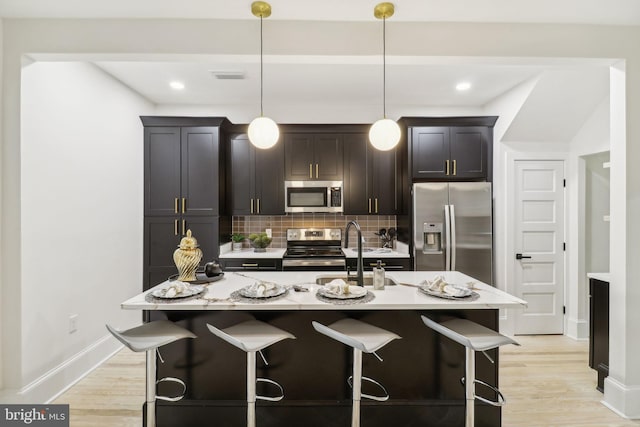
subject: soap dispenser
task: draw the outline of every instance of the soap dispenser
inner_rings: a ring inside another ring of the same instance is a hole
[[[382,265],[381,260],[378,260],[376,266],[373,270],[373,286],[374,290],[383,290],[385,286],[385,271]]]

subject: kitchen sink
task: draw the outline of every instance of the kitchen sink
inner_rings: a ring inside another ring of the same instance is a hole
[[[339,276],[331,275],[333,276],[326,275],[328,276],[322,275],[324,276],[316,276],[316,284],[320,285],[324,285],[336,279],[341,279],[351,284],[356,284],[356,276]],[[373,275],[365,275],[363,279],[364,286],[373,286]],[[390,277],[385,277],[385,286],[393,286],[398,285],[396,281]]]

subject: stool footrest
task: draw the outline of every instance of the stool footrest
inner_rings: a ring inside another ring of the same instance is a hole
[[[494,392],[497,396],[497,400],[493,401],[474,394],[474,398],[490,405],[499,407],[506,405],[506,400],[503,395],[499,390],[499,389],[481,380],[475,379],[473,384],[478,384],[488,388]],[[466,378],[462,378],[461,382],[464,384]]]
[[[361,393],[361,397],[362,397],[377,401],[387,401],[390,397],[388,392],[384,386],[380,383],[373,379],[368,377],[362,376],[362,381],[366,381],[373,384],[377,386],[384,392],[384,396],[378,396]],[[353,376],[350,376],[347,380],[349,387],[353,388]]]
[[[156,381],[156,385],[162,382],[172,382],[180,384],[183,388],[182,394],[174,397],[164,396],[156,396],[156,399],[159,400],[174,402],[181,400],[185,396],[186,390],[186,384],[181,380],[177,378],[173,377],[165,377]]]
[[[256,395],[256,399],[261,400],[272,401],[276,402],[282,400],[284,397],[284,392],[283,388],[280,384],[275,381],[269,379],[263,378],[257,378],[255,383],[261,382],[270,384],[274,385],[278,387],[280,391],[280,395],[278,396],[270,397],[272,396],[264,396]]]

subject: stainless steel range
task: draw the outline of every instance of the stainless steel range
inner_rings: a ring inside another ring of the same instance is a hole
[[[304,229],[287,229],[287,249],[284,255],[282,264],[283,270],[293,271],[308,270],[317,270],[344,271],[346,268],[346,258],[341,246],[342,234],[342,230],[329,228],[325,229],[309,228]]]

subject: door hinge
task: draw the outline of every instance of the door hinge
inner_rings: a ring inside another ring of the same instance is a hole
[[[566,179],[563,179],[563,187],[566,187]]]
[[[567,243],[563,242],[563,251],[566,251],[566,244]]]
[[[566,306],[563,306],[563,314],[566,314]]]

